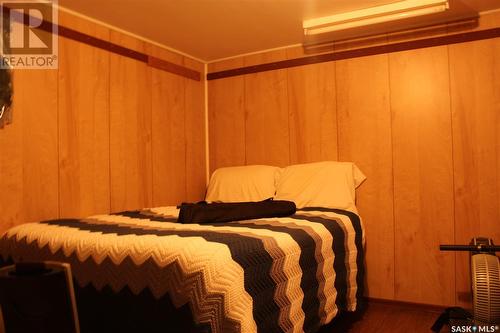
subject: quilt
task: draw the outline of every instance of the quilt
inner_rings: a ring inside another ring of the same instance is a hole
[[[363,294],[364,264],[364,237],[362,223],[358,215],[349,211],[317,207],[298,209],[294,215],[288,217],[255,219],[232,222],[199,225],[176,223],[179,211],[176,207],[160,207],[77,219],[62,219],[23,224],[9,229],[0,239],[0,254],[3,260],[24,261],[56,260],[70,263],[74,279],[81,287],[91,284],[98,290],[109,285],[116,293],[126,286],[137,294],[147,287],[157,299],[168,294],[176,308],[188,304],[196,322],[210,325],[212,332],[266,332],[314,332],[334,318],[339,311],[355,311]]]

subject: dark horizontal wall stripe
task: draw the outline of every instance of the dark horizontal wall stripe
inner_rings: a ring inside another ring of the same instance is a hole
[[[44,20],[37,29],[52,33],[57,33],[57,35],[101,49],[148,64],[149,66],[197,81],[201,81],[201,73],[186,67],[175,64],[165,60],[150,56],[144,53],[133,50],[111,42],[91,36],[73,29],[58,25],[55,26],[55,31],[53,31],[52,23]],[[22,23],[29,22],[30,16],[25,12]]]
[[[146,63],[151,67],[155,68],[194,80],[199,81],[201,80],[201,76],[200,72],[154,57],[148,55],[110,42],[76,31],[72,29],[61,26],[58,26],[58,35],[70,39],[98,48],[126,57],[131,58]]]
[[[300,66],[325,62],[335,61],[374,55],[391,53],[438,46],[455,44],[474,41],[500,37],[500,28],[495,28],[483,30],[456,34],[410,41],[389,44],[337,52],[275,62],[256,65],[221,71],[207,74],[207,80],[212,80],[241,75]]]
[[[104,40],[85,34],[69,28],[58,25],[58,35],[69,39],[89,45],[98,48],[126,57],[134,59],[143,62],[148,63],[148,55]]]
[[[152,67],[185,77],[198,81],[202,80],[199,72],[179,65],[160,59],[155,57],[149,56],[148,59],[148,65]]]

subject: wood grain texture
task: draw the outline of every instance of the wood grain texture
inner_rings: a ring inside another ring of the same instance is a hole
[[[290,145],[289,128],[287,82],[287,70],[278,70],[247,75],[244,76],[245,94],[245,120],[246,164],[265,164],[279,166],[287,166],[290,162]],[[266,62],[271,61],[277,57],[286,56],[286,53],[277,55],[273,53],[269,58],[264,54],[245,57],[245,67],[256,62]]]
[[[500,92],[498,88],[500,84],[500,39],[449,46],[453,132],[455,211],[455,241],[459,244],[468,244],[472,237],[482,236],[492,238],[498,243],[500,239]],[[457,253],[457,287],[456,301],[462,305],[469,305],[470,296],[469,253]]]
[[[368,178],[357,191],[357,204],[366,229],[366,266],[367,294],[371,297],[377,297],[389,299],[394,298],[394,226],[391,121],[389,79],[389,67],[387,55],[374,56],[336,62],[337,92],[337,101],[339,148],[339,161],[354,161]]]
[[[17,224],[24,222],[24,203],[23,196],[24,192],[23,169],[23,136],[24,126],[23,95],[22,91],[17,91],[18,87],[23,87],[23,80],[22,76],[18,75],[18,71],[14,71],[13,76],[13,85],[16,90],[13,96],[13,102],[12,106],[13,114],[13,122],[7,126],[0,130],[0,145],[1,149],[0,158],[0,233]]]
[[[95,214],[109,212],[110,208],[109,127],[109,53],[71,40],[60,37],[59,42],[59,124],[58,128],[59,142],[59,173],[60,217],[83,217]],[[109,39],[109,30],[84,20],[63,13],[59,19],[62,24],[105,40]]]
[[[499,157],[499,114],[498,85],[499,71],[497,38],[486,41],[423,49],[336,62],[336,88],[338,153],[341,160],[354,160],[369,178],[357,191],[357,203],[367,231],[367,284],[369,296],[375,297],[447,305],[460,301],[460,294],[468,291],[468,264],[466,255],[455,264],[455,254],[438,252],[438,244],[468,242],[472,236],[483,234],[497,239],[500,201],[498,173]],[[237,164],[244,160],[238,147],[244,145],[247,152],[246,163],[288,164],[283,156],[290,154],[290,163],[306,161],[318,152],[317,143],[321,124],[316,120],[310,125],[309,119],[318,118],[315,108],[330,105],[331,99],[322,92],[329,83],[318,80],[321,74],[315,65],[287,69],[286,77],[276,70],[260,78],[261,73],[244,75],[244,93],[238,85],[217,88],[216,82],[230,82],[228,78],[209,81],[211,130],[217,128],[216,133],[210,133],[212,167],[221,161]],[[209,71],[214,72],[284,60],[284,52],[290,60],[308,55],[300,48],[295,48],[227,60],[210,64]],[[386,35],[377,40],[335,43],[335,51],[349,50],[355,47],[381,45],[387,41]],[[480,16],[478,30],[500,27],[500,12]],[[421,31],[414,31],[409,34],[391,34],[389,42],[408,41],[430,35]],[[218,114],[230,115],[232,119],[212,119],[216,104]],[[445,36],[445,26],[431,32],[436,36]],[[213,123],[232,125],[234,129],[221,129]],[[244,104],[246,115],[244,120],[239,110],[240,103]],[[244,140],[238,127],[245,123]],[[448,25],[448,33],[466,32],[462,29],[451,31]],[[286,90],[280,86],[280,79],[286,81]],[[282,113],[285,108],[289,113],[288,120]],[[252,115],[249,111],[267,109]],[[310,79],[314,88],[305,87]],[[283,144],[289,134],[290,145]],[[450,51],[450,65],[448,69],[448,47]],[[295,76],[292,70],[304,71]],[[457,279],[457,295],[455,291],[455,275]],[[332,141],[319,143],[332,145]],[[307,156],[302,161],[299,155]]]
[[[500,37],[500,28],[496,28],[477,31],[471,31],[460,33],[450,35],[446,34],[446,26],[443,26],[444,35],[440,36],[422,39],[413,39],[409,41],[398,42],[333,52],[333,53],[322,54],[299,58],[278,61],[274,61],[258,64],[254,64],[240,68],[211,73],[207,75],[207,80],[213,80],[235,76],[245,75],[294,67],[315,64],[325,62],[337,61],[362,57],[399,52],[422,49],[433,47],[450,45],[460,43],[496,38]]]
[[[259,65],[265,63],[280,61],[287,60],[288,57],[286,49],[277,49],[249,55],[242,57],[244,61],[244,66],[248,66]],[[234,59],[229,62],[234,63]]]
[[[369,301],[364,310],[353,313],[344,313],[337,317],[328,325],[322,327],[318,333],[351,333],[374,332],[431,332],[431,327],[442,311],[437,311],[432,308],[428,309],[424,307],[415,307],[411,305],[382,303],[375,301]],[[446,331],[447,327],[446,325],[442,331]]]
[[[111,212],[148,207],[152,205],[152,177],[151,154],[151,83],[150,72],[146,64],[113,54],[110,57],[110,152],[111,180]],[[145,51],[143,42],[111,30],[110,41],[140,51]]]
[[[238,58],[233,58],[225,60],[223,60],[211,63],[208,63],[207,66],[208,73],[214,72],[231,69],[242,67],[243,67],[243,57],[236,57]]]
[[[184,79],[185,89],[185,103],[186,113],[185,117],[186,127],[186,176],[187,200],[194,202],[204,200],[207,183],[206,178],[206,157],[205,110],[205,80],[199,81]],[[195,69],[204,73],[204,65],[194,60],[184,57],[184,65],[189,68]]]
[[[210,168],[211,172],[221,167],[245,165],[245,125],[244,102],[244,83],[243,78],[228,78],[209,82],[209,116]]]
[[[395,297],[400,300],[438,304],[452,304],[454,300],[454,289],[455,281],[453,256],[439,252],[439,243],[453,243],[454,235],[452,138],[449,87],[447,47],[437,47],[427,49],[397,53],[389,55],[390,64],[391,104],[393,116],[392,134],[393,138],[394,196],[395,228]]]
[[[185,93],[184,78],[151,67],[152,83],[152,152],[153,192],[153,206],[176,205],[186,199],[186,170]],[[156,57],[167,59],[171,58],[171,54],[153,45],[150,52]],[[182,63],[182,55],[179,59]]]
[[[16,80],[16,103],[14,114],[14,122],[16,114],[21,114],[22,124],[22,143],[18,148],[23,150],[23,213],[21,222],[35,221],[43,219],[57,218],[59,214],[58,167],[58,146],[57,123],[58,114],[57,91],[58,83],[57,71],[51,70],[19,70],[15,72]]]
[[[150,67],[158,69],[174,74],[178,76],[182,76],[193,80],[200,81],[201,79],[201,73],[183,66],[181,66],[158,57],[152,56],[148,56],[148,60],[147,62]]]
[[[335,63],[324,63],[287,69],[289,123],[290,149],[290,162],[294,164],[338,159],[337,142],[337,124],[335,82]]]
[[[226,79],[212,81],[208,81],[208,109],[210,168],[211,173],[218,168],[230,166],[245,165],[245,124],[244,101],[244,81],[243,77],[235,77]],[[234,66],[243,66],[243,58],[238,58],[238,62],[234,61]]]
[[[174,204],[187,199],[188,187],[193,200],[202,199],[205,187],[204,91],[202,83],[191,87],[184,78],[172,80],[161,77],[159,91],[152,89],[151,70],[146,64],[81,43],[60,37],[59,70],[16,70],[14,74],[14,122],[0,131],[0,232],[19,223],[62,217],[80,217],[92,214],[151,206],[153,202],[153,160],[155,161],[157,197],[167,193],[169,197],[159,201]],[[61,11],[59,21],[75,32],[80,32],[130,48],[137,52],[153,53],[152,46],[116,32],[110,37],[107,28]],[[157,159],[152,154],[152,113],[151,99],[154,93],[156,103],[174,104],[165,118],[160,105],[155,111],[155,146],[173,152],[167,161],[164,154]],[[186,61],[182,55],[161,49],[161,59],[199,71],[203,71],[203,65],[194,61]],[[163,192],[163,181],[174,182],[174,186]],[[193,111],[189,119],[183,112],[188,107]],[[186,120],[193,121],[188,129],[183,127]],[[193,176],[190,180],[185,179],[187,173]]]

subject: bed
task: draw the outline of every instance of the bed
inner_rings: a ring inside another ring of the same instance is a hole
[[[0,238],[0,254],[4,262],[53,260],[70,263],[76,284],[83,290],[87,288],[119,294],[126,290],[135,295],[149,294],[156,300],[167,300],[173,307],[165,310],[165,316],[172,316],[172,309],[188,309],[190,318],[201,331],[220,332],[316,332],[321,325],[328,323],[341,311],[355,311],[363,295],[364,263],[362,222],[354,210],[309,206],[300,208],[289,217],[254,219],[222,223],[184,224],[177,222],[179,211],[178,207],[162,207],[94,216],[83,219],[60,219],[20,225],[9,230]],[[154,325],[159,331],[171,332],[184,330]]]

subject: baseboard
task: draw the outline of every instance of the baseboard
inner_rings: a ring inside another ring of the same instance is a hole
[[[396,300],[384,299],[368,297],[364,297],[368,304],[380,304],[402,308],[415,310],[440,313],[450,306],[420,303],[404,301]]]

